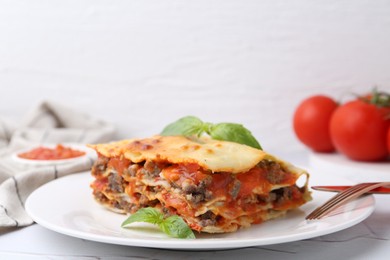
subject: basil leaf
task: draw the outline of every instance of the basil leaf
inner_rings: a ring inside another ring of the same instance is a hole
[[[161,135],[166,136],[178,135],[189,136],[193,136],[195,135],[199,137],[203,134],[206,133],[211,136],[212,139],[218,140],[229,141],[247,145],[257,149],[263,150],[260,145],[248,129],[246,129],[243,125],[239,124],[231,123],[223,123],[215,124],[204,122],[198,118],[194,116],[186,116],[172,123],[165,127],[161,133]]]
[[[194,234],[187,224],[185,223],[183,219],[176,215],[174,215],[167,218],[159,225],[162,231],[171,236],[177,238],[187,238],[195,239],[195,235]]]
[[[136,213],[130,215],[122,224],[121,227],[125,227],[132,223],[137,222],[145,222],[153,224],[160,224],[163,220],[164,219],[162,213],[155,209],[150,207],[146,208],[139,209]]]
[[[166,136],[173,135],[178,135],[191,136],[193,135],[200,136],[204,131],[205,124],[198,118],[194,116],[188,116],[180,119],[170,124],[164,128],[161,134],[162,135]]]
[[[163,214],[155,208],[149,207],[140,209],[135,213],[131,215],[122,223],[121,227],[125,227],[128,228],[131,223],[138,222],[145,222],[158,225],[161,230],[168,235],[177,238],[195,238],[194,234],[187,224],[186,224],[182,218],[176,215],[171,216],[165,219]]]
[[[260,145],[250,131],[240,124],[230,123],[219,123],[210,128],[209,133],[210,136],[214,139],[219,140],[236,142],[238,143],[247,145],[257,149],[262,149]]]

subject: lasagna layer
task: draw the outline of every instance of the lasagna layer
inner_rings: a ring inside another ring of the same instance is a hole
[[[307,186],[308,174],[304,171],[278,159],[262,151],[247,146],[229,142],[206,139],[191,139],[183,137],[168,137],[156,136],[148,139],[127,140],[113,143],[90,146],[98,152],[98,159],[92,168],[92,174],[95,178],[91,185],[95,199],[112,210],[121,213],[133,213],[144,207],[155,207],[168,216],[174,214],[181,216],[193,230],[212,233],[232,232],[241,227],[245,227],[284,215],[286,211],[300,206],[311,199]],[[296,183],[301,175],[306,175],[306,181],[300,188]]]

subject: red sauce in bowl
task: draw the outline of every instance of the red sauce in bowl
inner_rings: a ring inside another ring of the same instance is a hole
[[[26,152],[18,154],[18,157],[25,159],[36,160],[55,160],[68,159],[78,157],[85,155],[85,152],[74,149],[64,146],[60,144],[57,144],[56,148],[40,147],[36,148]]]

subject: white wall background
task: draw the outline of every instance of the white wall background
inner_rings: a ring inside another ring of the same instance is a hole
[[[229,121],[241,123],[248,127],[269,152],[295,151],[303,148],[295,138],[291,125],[292,114],[296,106],[303,98],[313,94],[322,93],[341,98],[352,92],[359,93],[366,92],[376,85],[385,90],[390,90],[390,1],[380,0],[294,0],[242,0],[238,1],[216,0],[181,1],[165,0],[148,1],[144,0],[56,0],[0,0],[0,116],[17,121],[42,100],[54,100],[114,123],[118,128],[119,138],[148,136],[157,133],[168,123],[184,115],[196,115],[206,121],[215,122]]]

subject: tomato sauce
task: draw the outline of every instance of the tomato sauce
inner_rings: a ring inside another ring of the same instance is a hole
[[[181,198],[169,193],[163,193],[162,195],[163,201],[166,207],[171,207],[175,209],[181,215],[190,216],[194,216],[194,212],[193,210],[184,199]]]
[[[225,199],[227,199],[231,197],[228,192],[228,188],[229,186],[234,180],[230,174],[226,172],[222,172],[220,173],[216,173],[212,175],[212,182],[209,188],[210,191],[212,191],[214,196],[217,197],[228,197]]]
[[[100,178],[102,179],[97,179],[93,182],[90,184],[91,188],[98,191],[102,191],[107,187],[108,183],[108,182],[107,178]]]
[[[36,160],[57,160],[74,158],[79,157],[85,155],[85,152],[74,149],[58,144],[55,148],[41,147],[36,148],[31,150],[30,151],[18,154],[18,157],[25,159]]]
[[[188,163],[190,164],[185,164],[175,165],[168,168],[164,169],[163,174],[165,178],[180,185],[185,181],[187,180],[191,180],[194,184],[198,185],[201,181],[208,177],[208,175],[202,172],[201,167],[197,164],[192,164]]]
[[[258,168],[254,168],[249,171],[244,173],[242,173],[238,174],[237,179],[241,181],[241,188],[238,195],[240,197],[244,197],[248,196],[253,193],[254,188],[255,189],[261,189],[263,195],[264,194],[268,194],[272,187],[272,186],[268,181],[266,177],[266,172],[262,169]]]
[[[130,160],[117,158],[114,157],[113,159],[112,157],[108,163],[108,167],[117,170],[118,174],[121,175],[122,175],[123,171],[128,168],[131,163]]]

